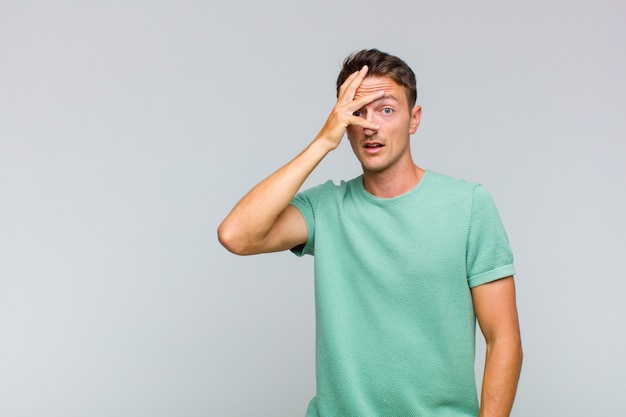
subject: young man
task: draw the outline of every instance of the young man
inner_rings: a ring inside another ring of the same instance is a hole
[[[410,137],[418,128],[422,108],[415,104],[417,92],[414,73],[401,59],[377,50],[363,50],[347,58],[337,81],[338,101],[318,135],[302,153],[252,189],[233,209],[217,230],[220,241],[231,252],[244,255],[290,249],[298,255],[315,255],[317,394],[307,409],[307,417],[418,417],[502,417],[510,414],[521,366],[522,354],[515,298],[513,259],[503,227],[491,198],[482,187],[416,167],[411,156]],[[337,186],[330,182],[297,194],[305,180],[327,154],[336,148],[346,133],[364,174]],[[477,398],[474,371],[475,328],[476,318],[486,341],[487,351],[480,406]]]

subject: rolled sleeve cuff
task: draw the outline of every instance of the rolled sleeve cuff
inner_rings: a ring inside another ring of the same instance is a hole
[[[515,273],[514,265],[510,264],[479,274],[468,279],[469,287],[471,288],[497,280],[503,278],[514,275]]]

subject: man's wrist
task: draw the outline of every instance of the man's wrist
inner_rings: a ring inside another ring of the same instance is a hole
[[[337,144],[323,136],[317,136],[309,146],[309,149],[316,154],[318,154],[322,157],[336,149]]]

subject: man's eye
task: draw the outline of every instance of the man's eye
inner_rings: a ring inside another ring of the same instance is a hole
[[[382,110],[385,115],[389,115],[392,114],[393,110],[394,109],[388,108],[383,108],[383,110]]]
[[[353,116],[360,117],[361,113],[358,109],[357,111],[355,111],[353,112]]]

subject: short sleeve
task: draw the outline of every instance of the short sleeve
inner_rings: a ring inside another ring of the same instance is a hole
[[[304,218],[308,229],[308,235],[307,242],[290,249],[296,256],[302,256],[307,254],[312,255],[314,254],[315,221],[315,208],[322,190],[322,185],[297,193],[290,203],[292,205],[298,209]]]
[[[473,287],[515,274],[512,254],[507,236],[493,200],[484,187],[477,185],[474,189],[471,217],[468,235],[466,264],[469,287]]]

